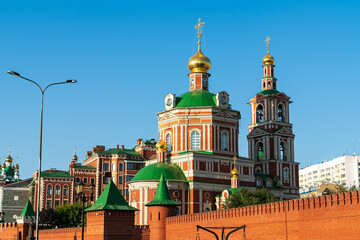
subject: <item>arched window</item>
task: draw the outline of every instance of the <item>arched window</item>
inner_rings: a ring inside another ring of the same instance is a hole
[[[200,149],[200,133],[198,131],[194,131],[192,132],[191,132],[190,136],[191,140],[191,144],[190,148],[194,150],[199,149]]]
[[[257,178],[256,181],[256,186],[258,187],[262,186],[262,182],[260,178]]]
[[[63,191],[63,196],[68,196],[69,192],[69,187],[68,186],[64,186]]]
[[[272,183],[270,179],[269,179],[267,180],[266,181],[266,187],[271,187],[272,185]]]
[[[263,144],[260,142],[258,145],[257,149],[258,157],[257,155],[257,160],[262,160],[263,154]]]
[[[286,161],[285,150],[285,148],[284,143],[281,143],[280,146],[280,157],[282,161]]]
[[[228,133],[226,132],[222,132],[221,135],[221,150],[226,151],[228,151]]]
[[[266,85],[266,84],[264,81],[263,86],[264,89]]]
[[[283,175],[284,179],[289,179],[289,169],[288,168],[284,168],[283,171]]]
[[[58,184],[56,187],[55,185],[55,196],[60,196],[61,188]]]
[[[278,121],[280,122],[284,122],[283,109],[281,104],[280,106],[279,104],[277,113],[278,115]]]
[[[262,105],[258,105],[256,112],[256,123],[260,123],[263,122],[263,109]]]
[[[172,141],[171,137],[171,133],[167,133],[166,136],[167,151],[171,151],[172,147],[171,145]]]
[[[268,82],[268,88],[272,87],[271,86],[271,82],[269,80]]]
[[[47,188],[47,195],[52,195],[53,187],[50,185],[48,185]]]

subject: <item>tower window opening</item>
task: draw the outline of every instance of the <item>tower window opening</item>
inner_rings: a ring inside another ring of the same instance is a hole
[[[191,141],[191,145],[190,148],[194,150],[200,149],[200,133],[197,131],[193,131],[192,133],[191,131],[190,137]]]
[[[263,86],[264,89],[266,87],[266,83],[264,81]]]
[[[257,178],[259,179],[256,179],[256,186],[259,187],[262,185],[261,179]]]
[[[171,133],[167,133],[169,134],[166,134],[166,139],[167,151],[171,151],[172,149],[171,143],[172,143]]]
[[[280,157],[282,161],[286,161],[285,150],[285,148],[284,143],[281,143],[280,146]]]
[[[284,180],[285,179],[289,179],[289,169],[288,168],[284,168],[283,173]]]
[[[258,154],[257,159],[259,161],[261,161],[263,157],[263,145],[261,142],[258,144],[257,151]]]
[[[280,106],[279,104],[277,113],[278,115],[278,121],[280,122],[284,122],[283,111],[283,109],[281,105]]]
[[[226,132],[222,132],[221,135],[221,150],[226,151],[228,151],[228,141],[229,143],[228,138],[228,134]]]
[[[263,109],[262,105],[260,105],[257,107],[256,116],[256,123],[260,123],[263,122]]]
[[[271,86],[271,82],[269,80],[268,82],[268,88],[272,87]]]

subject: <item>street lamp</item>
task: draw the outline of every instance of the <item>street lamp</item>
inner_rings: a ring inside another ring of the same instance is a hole
[[[5,222],[4,217],[5,219],[5,212],[4,211],[0,211],[0,223]]]
[[[76,185],[76,190],[77,200],[80,200],[82,203],[82,240],[84,240],[84,205],[88,200],[93,201],[93,196],[95,188],[95,186],[92,182],[89,186],[90,195],[88,198],[84,192],[84,188],[85,184],[81,181]]]
[[[73,79],[64,81],[65,82],[60,82],[52,83],[48,85],[43,89],[42,88],[39,84],[34,81],[22,76],[18,73],[13,71],[8,71],[9,74],[23,79],[33,83],[38,87],[41,92],[41,110],[40,131],[40,138],[39,155],[38,184],[37,193],[37,197],[36,218],[36,240],[40,239],[39,238],[39,221],[40,201],[40,186],[41,172],[42,152],[42,139],[43,119],[43,108],[44,94],[47,89],[51,86],[55,85],[71,83],[76,83],[77,81]]]

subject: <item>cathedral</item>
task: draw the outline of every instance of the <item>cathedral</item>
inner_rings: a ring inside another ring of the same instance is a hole
[[[277,200],[299,198],[298,165],[294,160],[294,135],[292,131],[292,125],[289,121],[289,109],[290,99],[285,93],[277,91],[277,80],[274,75],[275,61],[269,52],[269,38],[267,38],[267,54],[263,59],[263,68],[264,76],[261,80],[261,91],[250,99],[251,113],[251,122],[248,136],[249,154],[248,158],[238,157],[238,142],[240,112],[231,107],[229,95],[226,91],[215,93],[209,92],[211,60],[201,52],[202,21],[197,24],[198,52],[188,60],[189,75],[189,91],[181,95],[170,93],[165,96],[165,110],[157,114],[159,139],[157,146],[157,160],[147,161],[145,165],[129,183],[129,201],[132,206],[137,208],[141,211],[135,218],[135,225],[147,225],[148,218],[146,204],[154,198],[160,177],[164,175],[174,201],[178,203],[177,214],[197,213],[219,209],[222,201],[237,188],[244,188],[255,189],[259,187],[267,187]]]
[[[40,209],[53,208],[60,205],[74,202],[76,198],[75,187],[81,183],[85,186],[85,193],[90,194],[90,189],[94,189],[95,202],[111,181],[115,184],[131,206],[140,210],[135,217],[135,225],[149,225],[147,204],[154,200],[161,176],[165,179],[172,198],[176,205],[176,215],[204,212],[221,209],[225,199],[239,188],[255,189],[266,187],[275,198],[282,200],[299,198],[298,164],[294,159],[294,137],[289,111],[290,98],[284,93],[277,90],[277,79],[274,74],[275,60],[269,53],[269,38],[267,38],[267,53],[263,60],[263,77],[260,82],[261,86],[260,91],[250,100],[251,114],[251,122],[249,126],[248,143],[248,157],[239,157],[239,128],[240,112],[232,108],[229,94],[224,91],[213,93],[209,91],[211,60],[201,52],[202,23],[199,18],[197,26],[198,48],[196,54],[188,60],[188,70],[189,91],[180,95],[171,92],[164,97],[164,111],[157,113],[158,121],[158,143],[153,139],[145,141],[139,138],[135,147],[127,150],[124,146],[107,149],[103,146],[97,146],[87,153],[83,164],[77,162],[78,158],[75,153],[68,171],[48,170],[41,173],[41,186]],[[35,207],[37,202],[36,196],[38,180],[36,171],[33,177],[34,183],[33,188]]]

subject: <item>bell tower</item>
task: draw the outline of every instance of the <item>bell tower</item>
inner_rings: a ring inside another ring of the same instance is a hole
[[[270,38],[268,36],[266,40],[267,46],[267,54],[263,59],[263,64],[264,76],[261,81],[261,91],[250,99],[251,113],[251,124],[249,125],[248,144],[250,158],[255,160],[255,173],[262,173],[270,176],[277,185],[284,189],[284,199],[288,199],[297,198],[299,194],[298,164],[294,159],[294,141],[293,126],[290,122],[289,108],[290,98],[285,93],[277,91],[277,80],[274,75],[275,60],[269,53]]]

